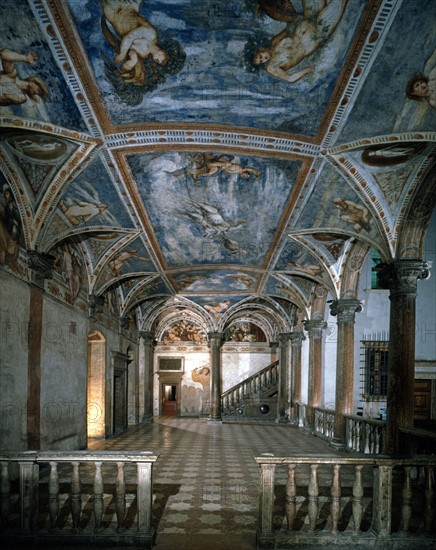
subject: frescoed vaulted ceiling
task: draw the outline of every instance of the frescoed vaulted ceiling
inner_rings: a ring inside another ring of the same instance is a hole
[[[232,0],[5,0],[1,3],[0,76],[0,180],[2,191],[0,262],[9,268],[20,254],[34,250],[56,256],[58,270],[68,279],[74,263],[77,275],[70,280],[72,302],[79,291],[98,297],[115,291],[120,315],[137,308],[139,318],[159,320],[166,308],[189,307],[194,315],[211,320],[200,331],[218,327],[220,318],[239,312],[263,310],[265,320],[277,310],[286,317],[298,308],[308,315],[312,295],[322,289],[335,299],[344,294],[343,271],[349,257],[374,248],[385,262],[399,257],[399,235],[405,219],[427,214],[435,202],[436,102],[435,0]]]

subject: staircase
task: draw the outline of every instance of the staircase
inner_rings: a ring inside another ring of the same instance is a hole
[[[221,399],[222,415],[225,420],[275,420],[277,411],[278,360],[228,390],[222,394]]]

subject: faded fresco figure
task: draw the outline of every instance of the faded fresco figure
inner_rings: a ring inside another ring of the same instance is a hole
[[[7,260],[16,260],[19,252],[19,242],[21,235],[21,219],[18,208],[15,202],[11,189],[6,183],[3,187],[3,197],[0,203],[0,265],[5,264]]]
[[[62,200],[60,202],[60,208],[64,214],[73,225],[79,225],[87,222],[95,216],[105,211],[109,207],[104,204],[96,204],[88,202],[82,201],[77,202],[79,203],[74,203],[68,206],[64,203],[66,202]]]
[[[124,263],[130,260],[134,259],[138,259],[148,260],[148,258],[142,257],[137,255],[137,249],[131,249],[120,253],[113,259],[108,264],[110,269],[115,277],[120,276]]]
[[[338,210],[338,215],[340,219],[352,224],[355,231],[359,232],[363,229],[370,231],[370,222],[371,216],[369,210],[353,201],[340,198],[334,198],[333,202]]]
[[[348,0],[333,0],[325,1],[303,0],[303,15],[296,17],[294,22],[287,25],[285,29],[271,39],[269,44],[263,46],[259,45],[252,54],[251,65],[264,67],[267,73],[282,80],[292,83],[315,71],[313,67],[306,67],[300,70],[293,70],[297,65],[325,44],[335,30],[342,17]],[[249,46],[244,51],[249,55]]]
[[[125,85],[131,84],[143,88],[143,92],[155,89],[157,85],[165,80],[166,75],[178,73],[185,62],[185,55],[179,44],[173,40],[159,41],[158,32],[154,26],[140,14],[142,0],[100,0],[103,13],[101,24],[103,34],[106,40],[116,53],[113,60],[115,65],[112,69],[112,79],[110,73],[110,66],[106,72],[111,81],[116,87],[117,92],[123,91],[113,77],[117,77]],[[142,95],[134,97],[124,94],[121,98],[137,104],[142,100]]]
[[[420,72],[415,73],[409,81],[406,88],[406,94],[409,99],[420,101],[425,101],[434,109],[436,109],[436,65],[427,76]]]
[[[49,92],[48,88],[41,78],[37,76],[30,76],[26,78],[20,78],[16,69],[16,64],[19,63],[35,64],[37,60],[37,54],[32,51],[22,54],[9,49],[0,49],[0,59],[2,66],[0,73],[0,105],[20,105],[26,103],[29,99],[36,102],[49,96]]]

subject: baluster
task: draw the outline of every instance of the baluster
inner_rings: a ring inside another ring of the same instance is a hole
[[[9,463],[6,461],[1,461],[1,470],[0,493],[0,499],[1,507],[0,511],[1,525],[6,526],[8,522],[9,517],[10,503],[10,486],[11,488],[9,473]]]
[[[413,494],[411,478],[411,467],[404,467],[404,478],[402,490],[402,509],[401,528],[401,532],[406,533],[408,532],[412,509],[412,494]]]
[[[55,528],[58,516],[59,510],[59,483],[57,466],[58,466],[57,462],[50,462],[49,491],[49,509],[50,527],[51,529]]]
[[[425,530],[428,534],[432,531],[433,513],[434,492],[433,473],[434,468],[430,467],[426,467],[425,470],[426,475],[425,484],[425,504],[424,521]]]
[[[102,462],[94,462],[95,470],[93,490],[94,490],[94,513],[95,523],[94,532],[101,532],[103,529],[102,525],[103,509],[103,483],[101,469]]]
[[[332,535],[336,535],[338,531],[338,525],[340,514],[341,483],[340,482],[340,465],[336,464],[332,466],[333,472],[332,476],[331,493],[331,519],[332,523],[331,532]]]
[[[353,449],[353,421],[350,419],[347,420],[348,428],[348,440],[347,445],[349,449]]]
[[[319,510],[319,489],[317,475],[318,464],[310,464],[310,478],[308,490],[309,498],[308,506],[309,520],[309,531],[315,531]]]
[[[353,494],[352,511],[354,526],[354,533],[357,534],[359,533],[363,512],[363,492],[362,473],[363,465],[355,465],[355,475],[353,487]]]
[[[287,527],[288,531],[292,531],[296,514],[296,489],[295,470],[296,464],[289,464],[288,469],[288,478],[286,486],[286,509]]]
[[[126,530],[125,524],[126,506],[126,491],[124,471],[125,462],[117,462],[117,469],[116,492],[116,507],[117,523],[117,527],[116,531],[120,533]]]
[[[80,462],[73,462],[72,464],[73,468],[71,486],[71,509],[73,526],[72,531],[76,533],[79,529],[80,518],[81,512],[81,491],[80,474],[79,470]]]
[[[356,450],[357,452],[361,452],[362,451],[361,432],[361,426],[360,422],[356,421],[355,425],[356,427]]]
[[[377,426],[376,426],[374,431],[375,435],[375,439],[374,450],[375,454],[380,454],[380,437],[381,429]]]
[[[371,435],[371,426],[368,422],[364,424],[365,441],[364,452],[365,454],[369,454],[371,451],[370,447]]]

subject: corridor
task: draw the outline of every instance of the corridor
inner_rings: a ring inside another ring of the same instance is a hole
[[[156,550],[251,550],[255,548],[258,502],[259,467],[252,457],[261,453],[319,455],[335,455],[327,443],[298,429],[274,424],[209,424],[204,420],[170,417],[155,418],[154,424],[133,427],[123,434],[104,441],[93,442],[89,446],[89,450],[145,450],[162,451],[154,469],[154,493],[153,520],[156,531]],[[277,468],[276,483],[285,485],[286,468]],[[275,523],[285,521],[283,516],[275,519]]]

